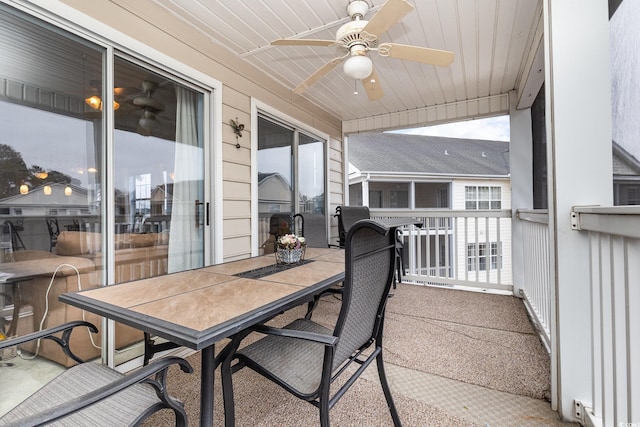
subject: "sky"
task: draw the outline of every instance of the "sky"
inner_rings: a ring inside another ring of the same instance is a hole
[[[640,44],[640,32],[638,28],[638,21],[640,17],[640,0],[624,1],[620,6],[610,21],[610,43],[612,91],[612,138],[637,159],[640,159],[640,102],[640,56],[638,48]]]
[[[509,141],[510,137],[509,116],[499,116],[490,118],[470,120],[466,121],[418,128],[393,131],[395,133],[450,137],[474,139],[490,140]]]

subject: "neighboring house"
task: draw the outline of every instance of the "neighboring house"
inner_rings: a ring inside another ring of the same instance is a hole
[[[635,157],[614,141],[612,141],[613,151],[613,180],[614,190],[613,194],[614,200],[614,205],[636,205],[640,204],[640,163]]]
[[[291,212],[291,186],[287,179],[281,173],[258,173],[258,184],[261,197],[259,201],[258,211],[261,216],[266,213],[283,212]]]
[[[377,210],[411,210],[419,217],[419,210],[437,209],[458,210],[511,210],[511,195],[508,142],[463,139],[390,133],[353,134],[348,138],[349,156],[349,204],[369,206],[373,216]],[[445,220],[432,221],[421,231],[424,235],[422,254],[429,254],[430,259],[417,265],[429,266],[430,270],[417,273],[454,278],[468,277],[472,281],[477,273],[478,280],[484,280],[488,271],[491,279],[502,265],[501,274],[511,276],[511,248],[502,247],[499,241],[511,242],[511,221],[492,222],[487,224],[470,223],[459,217],[450,224]],[[426,237],[429,232],[429,249]]]
[[[51,183],[29,189],[25,194],[18,194],[0,200],[0,226],[9,220],[18,232],[25,248],[29,249],[50,250],[50,237],[45,218],[57,218],[61,229],[74,224],[74,220],[81,218],[87,222],[91,221],[99,215],[98,209],[89,202],[90,198],[87,189],[72,184]]]

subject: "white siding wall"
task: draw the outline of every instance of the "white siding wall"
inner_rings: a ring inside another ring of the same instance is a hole
[[[497,270],[490,270],[490,243],[500,240],[503,242],[501,250],[503,267],[500,279],[501,283],[512,283],[512,272],[511,221],[500,218],[499,227],[496,219],[489,219],[489,223],[483,222],[476,224],[474,220],[461,218],[457,220],[458,238],[455,243],[457,256],[460,261],[457,266],[456,277],[462,280],[476,281],[478,282],[497,281]],[[488,180],[456,179],[452,183],[452,209],[465,210],[465,187],[470,185],[475,186],[499,186],[501,190],[502,209],[511,209],[511,189],[509,180]],[[487,243],[487,271],[472,271],[467,271],[467,243]],[[497,238],[499,230],[500,239]]]

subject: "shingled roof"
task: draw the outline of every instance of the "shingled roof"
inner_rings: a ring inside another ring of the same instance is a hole
[[[376,172],[463,175],[509,176],[509,142],[414,135],[390,133],[363,133],[348,136],[349,162],[361,172]]]

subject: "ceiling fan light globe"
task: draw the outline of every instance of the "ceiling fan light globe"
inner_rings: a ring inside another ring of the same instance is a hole
[[[371,75],[373,69],[373,65],[371,59],[367,56],[358,55],[349,57],[344,63],[343,68],[344,73],[349,77],[356,80],[362,80]]]

